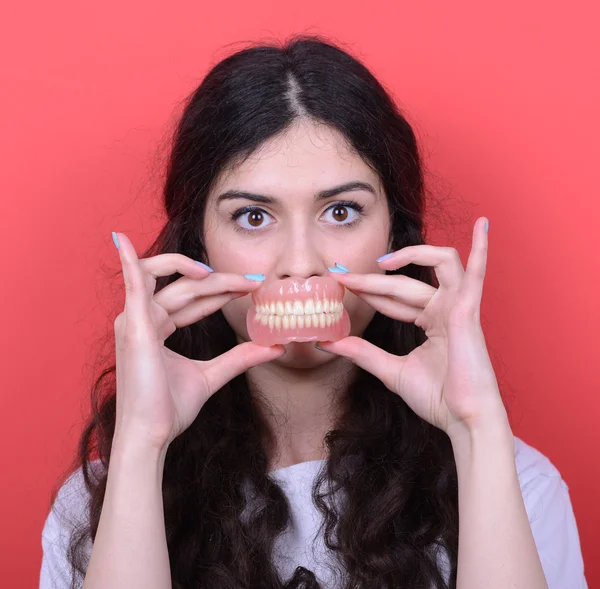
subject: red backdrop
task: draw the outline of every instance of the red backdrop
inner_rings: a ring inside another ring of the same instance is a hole
[[[4,383],[0,411],[0,448],[4,477],[1,493],[0,584],[15,589],[37,587],[41,557],[40,536],[53,483],[72,455],[87,406],[96,343],[111,326],[122,294],[107,277],[120,266],[110,232],[127,232],[140,252],[158,228],[156,189],[162,161],[156,151],[177,114],[177,104],[198,83],[211,65],[238,47],[233,42],[284,37],[294,32],[322,33],[354,50],[384,83],[408,117],[423,144],[432,190],[447,199],[443,216],[430,211],[436,228],[431,243],[457,246],[466,264],[473,221],[482,214],[490,218],[490,245],[481,319],[502,389],[508,400],[514,433],[549,456],[568,483],[581,538],[589,586],[600,586],[600,573],[595,536],[600,525],[598,466],[598,290],[598,143],[600,91],[598,72],[598,3],[505,0],[491,5],[476,0],[400,2],[370,1],[368,5],[308,0],[292,3],[248,2],[206,3],[109,0],[97,5],[66,0],[58,4],[38,1],[4,6],[0,39],[3,87],[0,97],[2,216],[4,337],[2,341]]]

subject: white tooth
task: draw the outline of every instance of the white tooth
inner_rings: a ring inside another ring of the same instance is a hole
[[[275,311],[276,315],[281,316],[285,315],[284,314],[284,306],[282,301],[277,301],[276,305],[275,306]]]
[[[326,313],[328,314],[325,314],[326,319],[326,323],[327,327],[330,327],[332,323],[332,316],[330,313]]]
[[[273,315],[269,315],[268,318],[268,325],[271,330],[274,326],[275,316]]]
[[[313,322],[312,324],[315,328],[319,327],[319,316],[315,314],[313,314],[312,316],[312,320]]]
[[[319,325],[322,329],[323,328],[326,326],[326,321],[325,314],[321,313],[322,314],[318,315],[319,319]]]
[[[281,329],[281,316],[277,315],[275,317],[275,328],[277,329]]]
[[[338,301],[337,304],[337,310],[340,314],[343,310],[343,305],[341,301]]]
[[[287,315],[291,315],[294,313],[293,308],[291,301],[286,300],[285,303],[284,308],[285,306],[285,314]]]
[[[297,316],[298,328],[304,328],[304,317],[303,315],[299,315]]]
[[[275,313],[275,303],[273,302],[271,302],[269,306],[269,313],[272,315],[276,314]]]
[[[293,314],[289,316],[289,320],[290,328],[292,329],[296,329],[297,322],[297,318],[295,314]]]
[[[293,304],[293,310],[294,314],[300,316],[304,315],[304,307],[302,303],[302,302],[296,300]]]
[[[256,312],[254,316],[254,320],[255,322],[259,322],[260,320],[260,313],[258,312]]]
[[[266,314],[262,314],[260,318],[261,324],[264,326],[266,326],[268,322],[268,315]]]
[[[284,315],[282,318],[282,324],[284,329],[289,329],[290,325],[290,316],[288,315]],[[296,317],[294,316],[292,315],[292,317]]]
[[[320,299],[316,301],[315,307],[315,311],[317,314],[323,312],[323,304],[321,300]]]
[[[304,305],[304,309],[305,315],[310,315],[315,313],[314,302],[312,299],[307,299]]]
[[[323,303],[323,312],[328,313],[330,312],[330,304],[328,299],[326,298],[324,298]]]
[[[305,326],[308,328],[310,328],[312,324],[312,315],[306,315],[304,316],[305,320]]]

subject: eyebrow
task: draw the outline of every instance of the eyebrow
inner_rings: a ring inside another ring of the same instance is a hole
[[[370,192],[376,196],[377,194],[372,185],[368,183],[359,181],[352,181],[336,187],[318,192],[315,196],[315,202],[329,198],[345,192],[358,191],[366,191]],[[247,199],[256,202],[275,205],[279,203],[277,199],[272,197],[238,190],[230,190],[221,194],[217,200],[217,205],[227,200],[240,199]]]

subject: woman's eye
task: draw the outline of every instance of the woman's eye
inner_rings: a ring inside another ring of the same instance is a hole
[[[331,213],[331,218],[335,224],[346,225],[351,225],[355,223],[360,215],[362,208],[360,205],[353,204],[344,204],[338,203],[333,205],[327,209],[326,213]],[[350,221],[347,220],[350,216]]]
[[[235,212],[231,215],[231,219],[243,230],[248,231],[252,231],[265,226],[264,220],[270,215],[261,209],[252,207],[245,207]],[[239,222],[243,219],[244,223]]]
[[[231,219],[236,225],[236,230],[250,233],[263,228],[271,224],[265,222],[270,215],[269,213],[257,207],[248,206],[240,209],[231,214]],[[325,210],[325,214],[331,214],[330,224],[341,226],[352,226],[358,222],[363,215],[362,211],[364,207],[356,202],[348,201],[335,203]]]

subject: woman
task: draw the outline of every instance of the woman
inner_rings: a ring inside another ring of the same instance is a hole
[[[466,271],[455,249],[424,244],[424,186],[421,160],[413,131],[371,72],[347,53],[316,37],[299,37],[282,48],[262,45],[238,52],[217,64],[190,98],[176,131],[163,193],[167,222],[153,245],[139,259],[126,234],[115,233],[126,289],[125,310],[115,319],[116,363],[98,377],[92,396],[93,414],[81,438],[75,474],[63,485],[43,531],[42,589],[85,585],[85,589],[272,587],[546,588],[585,587],[579,540],[566,484],[548,459],[512,434],[480,326],[479,313],[487,255],[487,218],[477,219]],[[249,340],[247,316],[262,290],[281,281],[305,283],[340,284],[352,332],[338,341],[260,345]]]

